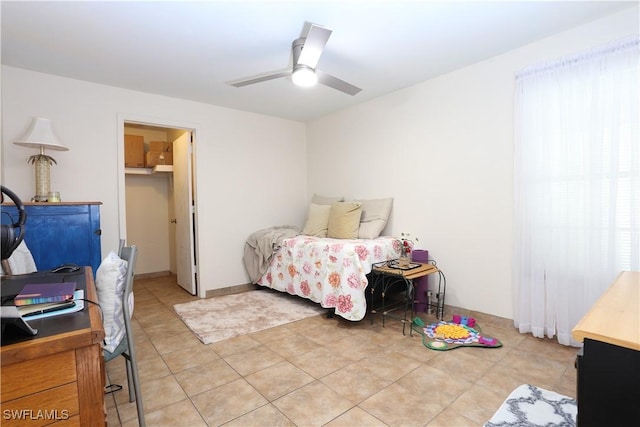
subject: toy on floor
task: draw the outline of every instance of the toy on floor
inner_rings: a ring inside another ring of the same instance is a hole
[[[496,348],[502,346],[501,342],[495,338],[488,336],[482,334],[479,326],[474,318],[454,314],[451,322],[444,321],[436,322],[426,326],[420,318],[416,317],[412,324],[412,329],[423,336],[423,344],[430,349],[442,351],[467,346],[490,348]]]
[[[472,317],[468,317],[455,314],[454,314],[452,318],[452,322],[457,324],[461,324],[472,328],[476,325],[476,320]]]

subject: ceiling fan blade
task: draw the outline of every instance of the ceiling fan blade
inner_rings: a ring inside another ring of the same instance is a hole
[[[292,70],[283,71],[251,78],[237,81],[229,82],[230,85],[236,87],[241,87],[262,82],[288,76],[292,74]]]
[[[313,24],[312,24],[308,33],[298,60],[297,64],[305,65],[311,68],[315,68],[326,44],[332,32],[332,30]]]
[[[342,80],[331,75],[318,70],[315,70],[319,82],[325,85],[353,96],[360,92],[361,89]]]

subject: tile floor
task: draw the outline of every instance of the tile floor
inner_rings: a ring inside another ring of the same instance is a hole
[[[423,347],[420,336],[403,336],[400,322],[388,318],[383,328],[378,314],[357,323],[321,315],[294,323],[204,346],[187,328],[172,309],[172,305],[194,299],[175,284],[175,275],[149,279],[136,279],[134,289],[136,301],[134,327],[147,426],[480,426],[491,417],[509,393],[520,384],[528,383],[573,397],[576,393],[575,348],[564,347],[552,341],[518,333],[507,320],[475,313],[461,313],[475,316],[486,334],[500,338],[504,347],[495,349],[463,348],[441,352]],[[108,426],[138,426],[135,403],[128,403],[124,358],[119,358],[107,364],[108,381],[125,385],[123,390],[107,396]]]

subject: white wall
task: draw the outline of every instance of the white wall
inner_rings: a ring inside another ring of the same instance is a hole
[[[170,214],[169,209],[171,201],[169,197],[170,191],[170,178],[168,174],[156,174],[152,175],[126,175],[126,202],[127,240],[129,244],[135,244],[139,250],[139,255],[136,266],[136,273],[140,274],[172,271],[171,258],[171,243],[170,234],[175,230],[170,224]]]
[[[628,10],[507,53],[309,123],[307,129],[309,191],[327,195],[342,195],[353,198],[394,197],[394,206],[388,234],[397,235],[403,232],[419,237],[418,247],[428,250],[447,277],[446,303],[508,318],[513,318],[511,283],[513,204],[513,163],[514,125],[513,98],[515,73],[529,65],[585,50],[625,36],[638,33],[638,7]]]
[[[2,70],[2,155],[3,183],[27,201],[33,195],[34,179],[33,167],[25,163],[32,150],[12,144],[26,129],[33,115],[52,118],[54,129],[69,151],[53,153],[59,164],[52,166],[52,189],[59,190],[64,201],[101,201],[102,255],[118,246],[120,226],[118,220],[119,205],[118,115],[155,117],[158,123],[191,122],[198,127],[196,159],[197,199],[200,262],[199,277],[204,290],[243,284],[249,281],[242,262],[243,245],[248,235],[258,229],[278,224],[301,224],[306,214],[307,195],[306,174],[305,128],[303,123],[285,120],[188,101],[101,85],[4,66]]]

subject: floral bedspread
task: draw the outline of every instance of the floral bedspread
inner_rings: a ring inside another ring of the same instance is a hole
[[[300,235],[293,238],[285,239],[281,247],[273,257],[268,270],[256,283],[260,285],[312,300],[325,308],[335,308],[335,313],[351,321],[361,320],[366,314],[366,299],[365,290],[368,284],[366,275],[371,271],[373,263],[399,258],[400,245],[397,239],[390,237],[380,237],[376,239],[334,239]]]

